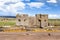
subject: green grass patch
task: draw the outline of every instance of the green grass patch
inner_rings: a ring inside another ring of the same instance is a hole
[[[48,22],[53,25],[56,26],[60,26],[60,19],[49,19]]]
[[[9,26],[7,25],[13,26],[17,23],[13,22],[2,22],[1,20],[0,25],[1,26],[7,26],[5,25]]]

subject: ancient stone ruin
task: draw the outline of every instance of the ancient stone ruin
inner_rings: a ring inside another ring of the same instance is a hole
[[[16,17],[16,25],[18,26],[29,27],[33,27],[31,28],[35,27],[39,28],[48,27],[48,15],[46,14],[37,14],[34,16],[29,16],[26,14],[17,14]]]

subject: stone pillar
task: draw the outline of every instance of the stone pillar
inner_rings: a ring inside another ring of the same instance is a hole
[[[36,20],[37,26],[40,26],[40,28],[47,27],[48,27],[48,15],[46,14],[36,14]]]
[[[17,26],[28,26],[29,22],[28,23],[29,19],[28,21],[28,15],[26,14],[19,14],[21,15],[17,15],[16,18],[17,22],[16,23]]]

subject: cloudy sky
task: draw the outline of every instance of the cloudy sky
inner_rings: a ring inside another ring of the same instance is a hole
[[[60,0],[0,0],[0,16],[14,16],[18,13],[21,14],[27,14],[31,15],[40,14],[48,14],[49,16],[49,18],[60,18]]]

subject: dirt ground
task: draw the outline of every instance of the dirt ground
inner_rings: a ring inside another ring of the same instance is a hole
[[[56,34],[56,32],[54,33],[40,32],[8,32],[10,33],[6,32],[0,32],[0,40],[60,40],[60,33],[57,32]]]

